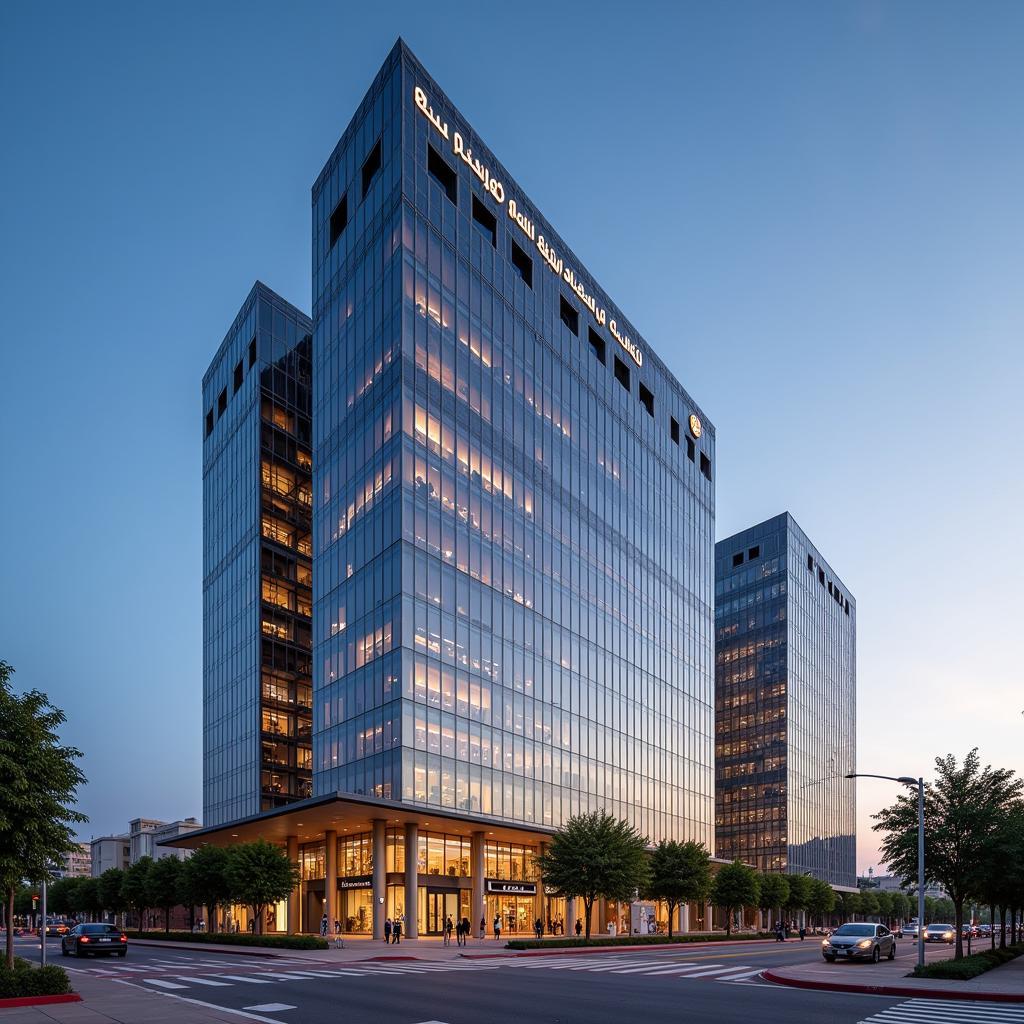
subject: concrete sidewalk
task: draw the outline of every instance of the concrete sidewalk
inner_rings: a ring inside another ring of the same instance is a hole
[[[762,974],[765,979],[775,983],[799,988],[921,998],[972,1000],[1013,1003],[1024,1003],[1024,957],[1019,957],[1009,963],[993,969],[973,979],[962,981],[908,977],[906,963],[883,961],[876,965],[842,962],[770,968]]]

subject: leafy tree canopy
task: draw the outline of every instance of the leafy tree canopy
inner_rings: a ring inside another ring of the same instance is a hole
[[[737,860],[731,864],[724,866],[715,876],[710,897],[715,905],[725,910],[727,935],[731,934],[732,912],[743,907],[754,907],[759,905],[759,882],[757,873],[750,867]]]
[[[666,901],[669,913],[669,937],[673,935],[676,907],[683,903],[705,899],[711,885],[710,868],[710,857],[704,845],[694,841],[680,842],[662,840],[650,855],[648,881],[645,894],[651,898]]]
[[[288,858],[286,851],[261,839],[254,842],[242,844],[231,849],[228,862],[227,877],[233,899],[251,908],[258,931],[263,932],[263,913],[266,907],[290,896],[294,887],[298,884],[298,871]]]

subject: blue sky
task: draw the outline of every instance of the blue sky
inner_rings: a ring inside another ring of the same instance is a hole
[[[399,33],[716,424],[719,537],[788,508],[857,597],[859,616],[859,758],[862,771],[926,774],[935,756],[980,746],[985,759],[1020,771],[1024,699],[1016,642],[1024,548],[1020,535],[1024,228],[1024,7],[1013,3],[449,4],[10,4],[0,6],[0,112],[5,133],[0,173],[0,259],[4,585],[0,591],[0,655],[17,667],[17,684],[42,688],[69,714],[68,738],[86,751],[85,836],[123,829],[130,817],[201,814],[201,376],[254,278],[310,309],[309,187]],[[860,783],[859,868],[876,860],[866,815],[893,796],[886,784]]]

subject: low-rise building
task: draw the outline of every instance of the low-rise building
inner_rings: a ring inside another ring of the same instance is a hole
[[[130,844],[128,835],[114,835],[95,838],[90,842],[91,877],[98,877],[110,868],[127,869],[130,864]]]
[[[78,842],[74,848],[65,854],[60,867],[56,873],[58,878],[83,877],[90,877],[92,865],[91,842]]]

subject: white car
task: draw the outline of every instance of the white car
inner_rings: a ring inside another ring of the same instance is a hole
[[[902,930],[903,936],[907,938],[918,939],[919,924],[911,922],[913,923],[904,924]]]
[[[926,925],[924,933],[924,942],[945,942],[950,945],[955,941],[956,935],[956,930],[953,925],[945,923],[933,923]]]

